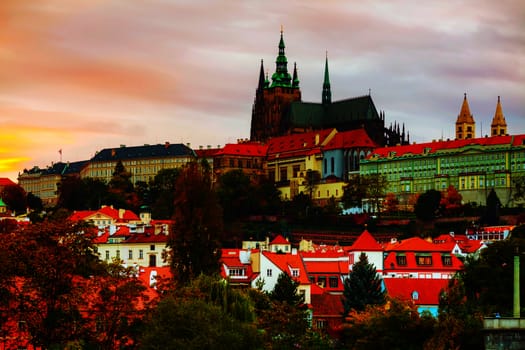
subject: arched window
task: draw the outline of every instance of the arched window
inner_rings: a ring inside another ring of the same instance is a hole
[[[412,294],[412,300],[418,300],[419,298],[419,293],[417,291],[413,291]]]

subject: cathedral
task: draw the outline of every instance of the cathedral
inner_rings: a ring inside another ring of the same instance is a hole
[[[292,75],[288,71],[288,64],[282,30],[281,31],[275,72],[271,75],[271,82],[264,72],[263,60],[260,68],[259,79],[252,111],[250,141],[265,142],[274,137],[325,129],[335,128],[339,131],[355,130],[363,128],[374,142],[382,146],[392,146],[402,144],[409,144],[409,137],[408,130],[405,134],[405,126],[395,123],[385,128],[385,112],[378,112],[370,95],[354,97],[338,101],[332,101],[327,57],[325,61],[324,78],[322,86],[322,92],[321,103],[302,102],[296,63],[294,66]]]

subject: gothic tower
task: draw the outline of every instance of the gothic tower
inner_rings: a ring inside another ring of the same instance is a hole
[[[456,139],[460,140],[464,139],[468,139],[475,138],[475,122],[473,117],[470,111],[469,105],[467,99],[466,93],[465,92],[463,102],[460,113],[457,118],[456,125]]]
[[[264,73],[264,69],[262,60],[259,76],[259,81],[253,106],[251,123],[250,140],[264,142],[269,138],[275,136],[280,136],[287,133],[288,127],[284,118],[288,111],[290,104],[294,101],[301,101],[301,92],[299,88],[299,82],[296,65],[294,64],[293,78],[289,73],[287,66],[288,62],[285,53],[285,47],[282,28],[278,50],[278,55],[276,59],[276,69],[271,78],[272,82],[270,83]]]
[[[502,109],[500,98],[498,95],[498,99],[495,114],[492,121],[491,126],[491,136],[507,135],[507,126],[505,118],[503,114]]]

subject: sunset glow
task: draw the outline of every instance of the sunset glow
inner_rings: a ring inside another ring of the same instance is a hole
[[[413,1],[358,3],[343,1],[208,1],[199,2],[118,0],[114,1],[69,0],[31,1],[3,0],[0,18],[3,24],[0,33],[0,175],[16,181],[17,173],[34,166],[45,167],[54,162],[88,160],[98,150],[123,144],[190,143],[192,147],[224,145],[249,136],[251,112],[261,58],[270,75],[274,72],[280,28],[283,24],[289,68],[297,62],[303,101],[320,102],[325,55],[328,51],[333,100],[365,95],[370,90],[377,108],[386,112],[386,126],[395,121],[406,124],[412,141],[422,142],[440,138],[454,137],[454,124],[466,91],[480,135],[488,133],[499,95],[510,134],[525,133],[525,54],[525,35],[524,8],[521,1],[494,2],[487,0],[429,4]]]

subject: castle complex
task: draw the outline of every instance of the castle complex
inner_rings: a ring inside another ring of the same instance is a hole
[[[326,58],[325,64],[321,103],[302,102],[296,63],[294,65],[293,76],[289,74],[287,66],[288,62],[285,52],[285,47],[282,30],[281,33],[275,72],[272,76],[270,82],[264,72],[263,62],[261,61],[259,79],[252,111],[250,141],[266,142],[273,137],[281,136],[318,130],[336,128],[339,132],[364,128],[366,132],[374,142],[381,146],[390,146],[409,143],[409,134],[405,132],[404,124],[401,131],[399,125],[395,123],[393,127],[385,128],[385,112],[378,112],[370,95],[350,98],[338,101],[332,101],[332,96],[328,65],[328,58]]]

